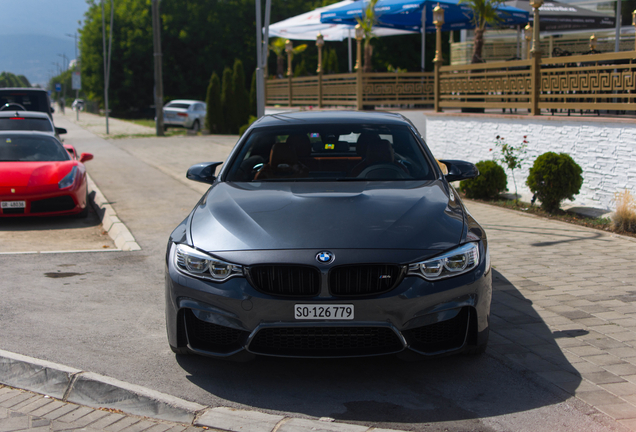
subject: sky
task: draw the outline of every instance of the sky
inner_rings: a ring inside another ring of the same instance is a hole
[[[46,84],[50,78],[58,73],[62,69],[68,67],[67,61],[63,56],[69,59],[75,58],[75,38],[66,36],[75,34],[80,26],[77,21],[84,19],[84,13],[89,9],[86,0],[0,0],[0,36],[3,42],[0,46],[0,72],[4,71],[26,76],[32,84]]]
[[[0,35],[32,34],[61,37],[66,33],[74,34],[78,27],[78,20],[83,20],[83,16],[88,7],[87,0],[0,0]]]

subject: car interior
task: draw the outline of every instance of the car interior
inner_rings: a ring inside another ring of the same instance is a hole
[[[258,129],[252,132],[233,161],[226,180],[237,182],[297,180],[301,181],[410,180],[431,180],[435,178],[435,174],[419,143],[408,128],[399,126],[317,125],[291,129],[271,131]]]

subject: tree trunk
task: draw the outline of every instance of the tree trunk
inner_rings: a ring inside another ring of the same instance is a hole
[[[364,46],[364,63],[363,70],[365,73],[372,72],[372,62],[373,46],[369,43]]]
[[[482,52],[484,43],[484,34],[485,30],[477,28],[474,31],[474,43],[473,54],[471,62],[472,64],[479,63],[483,62],[482,56]]]
[[[277,72],[276,74],[277,78],[283,78],[285,75],[285,57],[283,56],[277,56]]]

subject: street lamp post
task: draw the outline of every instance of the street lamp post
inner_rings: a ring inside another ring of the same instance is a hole
[[[114,9],[113,0],[110,1],[111,14],[110,21],[109,41],[108,50],[108,57],[106,54],[106,30],[105,23],[104,0],[101,0],[102,18],[103,53],[104,73],[104,96],[105,112],[106,134],[109,134],[109,120],[108,122],[109,114],[108,97],[109,81],[110,63],[112,43],[112,34],[114,14]]]
[[[632,13],[632,25],[634,26],[635,32],[635,51],[636,49],[636,11],[635,9]]]
[[[324,45],[324,39],[323,35],[319,32],[316,39],[316,45],[318,49],[318,66],[317,70],[318,78],[318,104],[319,108],[322,108],[322,76],[323,72],[322,61],[322,49]]]
[[[293,44],[290,40],[286,40],[285,46],[285,50],[287,54],[287,61],[288,65],[287,70],[287,76],[290,77],[293,75],[292,65],[293,49]]]
[[[442,44],[442,27],[444,23],[444,11],[438,2],[438,4],[433,10],[433,23],[436,28],[436,52],[434,60],[433,58],[434,68],[434,108],[435,112],[441,112],[439,104],[440,100],[440,69],[443,63]]]
[[[322,34],[318,33],[316,40],[316,44],[318,51],[318,62],[317,73],[320,74],[322,73],[322,49],[324,45],[324,38]]]
[[[356,54],[356,64],[354,68],[357,72],[361,67],[362,56],[361,54],[362,46],[361,48],[362,41],[364,37],[364,31],[360,25],[361,24],[357,24],[355,27],[355,34],[357,51]]]
[[[543,4],[543,0],[530,0],[530,5],[533,9],[533,45],[531,50],[532,56],[531,94],[531,104],[530,111],[531,115],[539,115],[540,113],[539,105],[540,91],[540,62],[541,58],[540,35],[540,24],[539,9]]]
[[[526,42],[526,59],[530,59],[530,51],[532,47],[532,42],[531,44],[533,30],[532,26],[528,23],[524,28],[524,38]]]

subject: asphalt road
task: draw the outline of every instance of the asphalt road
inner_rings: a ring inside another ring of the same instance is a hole
[[[453,357],[414,363],[388,358],[345,360],[319,360],[259,359],[250,363],[230,363],[199,357],[176,357],[168,348],[164,324],[164,252],[169,233],[190,211],[207,187],[185,180],[185,169],[194,163],[225,159],[236,138],[220,137],[182,137],[103,140],[62,119],[57,124],[69,130],[66,141],[75,145],[80,152],[92,152],[96,158],[87,164],[90,174],[143,249],[135,252],[71,253],[22,255],[0,254],[0,349],[31,356],[106,375],[206,405],[219,405],[288,413],[293,416],[331,417],[340,420],[387,428],[426,431],[607,431],[620,429],[580,401],[567,397],[518,370],[513,370],[487,354],[480,357]]]

